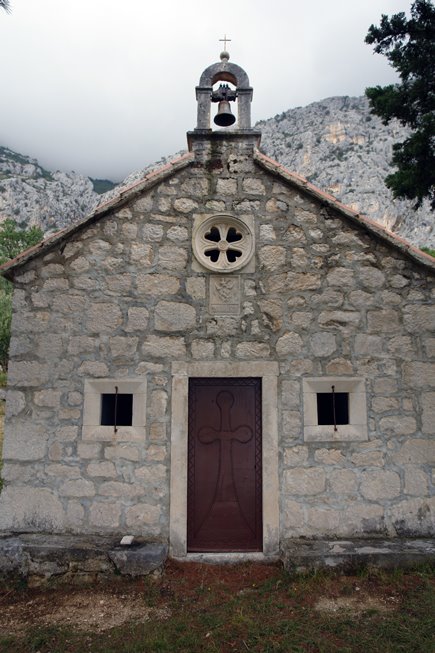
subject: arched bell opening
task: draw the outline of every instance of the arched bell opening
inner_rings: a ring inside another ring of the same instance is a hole
[[[204,130],[219,129],[231,127],[238,130],[251,130],[250,106],[252,99],[252,89],[249,85],[249,80],[245,71],[239,66],[229,62],[229,54],[224,51],[221,55],[221,62],[211,65],[202,73],[199,84],[196,88],[196,97],[198,105],[198,116],[196,130]],[[216,125],[216,115],[218,120]],[[217,104],[217,108],[213,105]]]
[[[237,88],[235,84],[228,79],[224,81],[218,79],[213,85],[211,97],[211,126],[212,130],[230,128],[237,129],[238,109]]]

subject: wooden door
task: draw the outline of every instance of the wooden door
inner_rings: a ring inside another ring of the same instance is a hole
[[[261,453],[261,378],[192,378],[189,382],[188,496],[188,512],[187,536],[188,552],[262,551],[262,490]]]

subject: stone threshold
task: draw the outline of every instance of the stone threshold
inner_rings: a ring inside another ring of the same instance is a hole
[[[138,538],[130,546],[120,546],[120,537],[43,534],[0,534],[0,577],[17,577],[26,578],[36,585],[51,579],[60,579],[67,582],[77,580],[85,581],[114,576],[140,577],[161,570],[168,557],[168,547],[166,543],[157,543]],[[288,539],[281,543],[281,556],[267,556],[260,552],[242,553],[191,553],[175,559],[180,563],[234,564],[248,562],[275,563],[281,560],[285,568],[291,572],[302,572],[322,569],[333,568],[347,572],[368,566],[387,568],[406,567],[435,562],[435,542],[433,538],[396,538],[392,539],[360,538],[343,540],[322,540]]]
[[[393,538],[389,539],[373,538],[359,538],[342,540],[314,540],[292,539],[285,540],[281,546],[281,559],[285,568],[289,571],[300,572],[330,568],[336,568],[345,571],[350,571],[369,566],[385,568],[399,568],[413,567],[420,564],[435,563],[435,538]]]

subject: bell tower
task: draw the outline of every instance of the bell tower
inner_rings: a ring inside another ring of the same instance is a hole
[[[253,95],[253,90],[249,83],[249,79],[245,71],[239,66],[229,61],[230,56],[226,49],[220,54],[220,62],[211,65],[204,70],[196,87],[197,113],[197,124],[194,130],[188,132],[187,137],[189,150],[195,153],[196,160],[212,167],[232,152],[251,152],[260,144],[261,132],[251,128],[251,103]],[[212,103],[219,103],[218,110],[213,122],[224,129],[211,129],[211,107]],[[237,120],[231,109],[231,105],[237,102]],[[228,39],[224,38],[225,44]]]
[[[230,103],[237,100],[238,108],[237,130],[251,130],[251,105],[253,90],[249,83],[249,79],[245,71],[239,66],[229,61],[230,55],[225,49],[220,56],[221,61],[206,68],[200,78],[199,84],[196,88],[197,110],[197,125],[194,131],[211,131],[210,118],[212,102],[219,102],[219,109],[214,122],[221,127],[228,127],[235,123],[236,117],[232,114]],[[213,90],[213,86],[218,82],[222,82],[217,90]],[[229,87],[229,83],[236,87],[234,90]]]

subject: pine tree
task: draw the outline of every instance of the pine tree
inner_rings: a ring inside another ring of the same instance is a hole
[[[432,210],[435,210],[435,8],[430,0],[415,0],[411,7],[411,18],[407,19],[403,11],[390,17],[382,15],[379,27],[371,25],[365,40],[367,44],[376,44],[374,51],[387,57],[393,68],[398,72],[401,82],[383,87],[377,86],[365,90],[373,113],[381,117],[385,125],[394,118],[411,128],[410,136],[404,141],[393,146],[393,158],[391,164],[398,169],[386,177],[385,183],[392,191],[394,196],[416,200],[414,208],[420,207],[424,198],[429,198]]]

